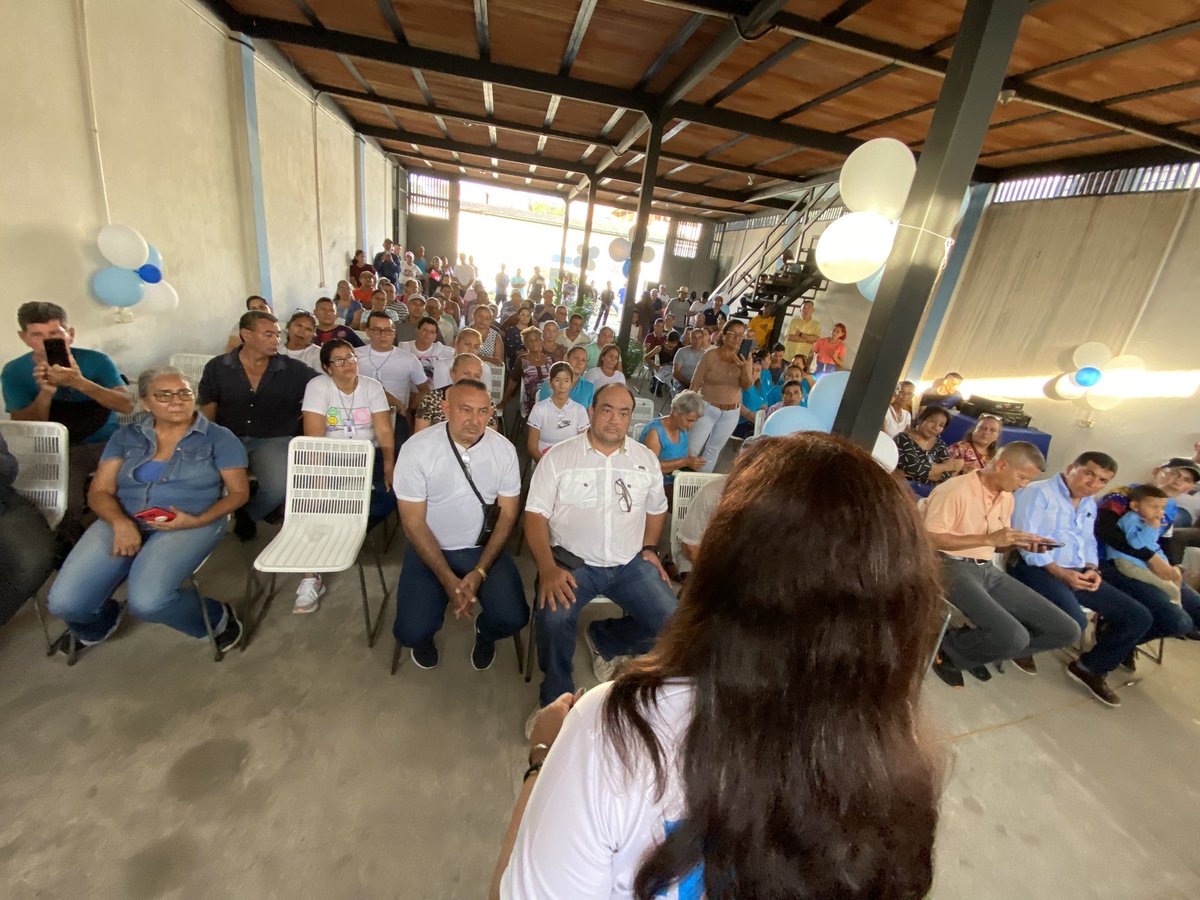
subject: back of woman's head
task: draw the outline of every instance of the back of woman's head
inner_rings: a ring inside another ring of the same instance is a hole
[[[919,898],[930,889],[939,772],[918,738],[915,703],[937,633],[941,601],[935,561],[910,499],[867,453],[843,439],[815,432],[757,441],[752,453],[739,455],[707,530],[681,602],[654,650],[615,681],[606,709],[605,727],[627,767],[649,752],[662,791],[671,772],[679,772],[684,798],[683,823],[643,858],[634,893],[646,899],[703,863],[706,898]],[[693,688],[693,711],[674,760],[666,756],[646,717],[666,679],[686,678]]]

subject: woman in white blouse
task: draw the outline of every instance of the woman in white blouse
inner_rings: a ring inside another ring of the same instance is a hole
[[[597,393],[603,386],[614,383],[626,384],[625,374],[621,371],[621,356],[619,347],[614,344],[610,344],[601,351],[597,366],[590,369],[585,373],[584,378],[595,386]]]
[[[589,423],[587,410],[569,396],[576,378],[570,363],[558,362],[551,366],[549,374],[550,396],[537,402],[532,408],[527,421],[527,448],[532,459],[537,462],[551,446],[587,430]]]
[[[320,364],[325,374],[308,381],[302,405],[302,423],[304,436],[346,440],[368,440],[376,447],[369,528],[386,518],[396,504],[390,488],[395,458],[393,421],[394,411],[390,408],[383,385],[376,379],[359,375],[355,348],[346,340],[332,339],[320,348]],[[293,612],[300,614],[315,612],[325,588],[319,575],[310,573],[301,579]]]

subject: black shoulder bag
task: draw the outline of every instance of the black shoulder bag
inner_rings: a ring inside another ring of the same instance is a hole
[[[500,509],[498,504],[485,502],[481,494],[477,488],[451,437],[447,427],[446,434],[453,453],[471,488],[481,505],[483,512],[483,522],[481,530],[477,538],[476,545],[481,546],[486,545],[491,538],[499,518]]]

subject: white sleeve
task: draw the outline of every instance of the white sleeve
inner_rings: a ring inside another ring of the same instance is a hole
[[[553,452],[547,452],[534,468],[526,500],[525,508],[527,512],[533,512],[549,519],[555,507],[557,495],[557,472],[553,462]]]
[[[666,513],[668,509],[668,504],[665,492],[664,478],[660,468],[656,466],[653,479],[647,493],[646,504],[646,511],[648,515],[656,515]]]
[[[545,427],[545,400],[539,400],[532,408],[527,419],[527,427],[542,429]]]
[[[628,806],[633,798],[608,789],[613,777],[605,770],[616,759],[600,732],[600,717],[607,692],[603,686],[585,695],[570,712],[541,769],[524,814],[510,860],[502,878],[500,896],[506,900],[608,900],[612,896],[614,855],[618,849],[622,802]]]
[[[587,411],[582,405],[576,403],[577,408],[575,411],[575,425],[577,434],[585,431],[590,427],[590,422]]]
[[[414,355],[410,354],[409,364],[410,370],[409,376],[411,382],[415,387],[424,384],[429,380],[420,362]]]
[[[423,461],[417,451],[417,446],[410,441],[401,446],[394,468],[393,489],[397,499],[413,502],[427,502],[427,480]]]
[[[302,404],[302,412],[318,413],[324,415],[329,408],[327,387],[330,380],[329,376],[321,376],[309,380],[306,387]]]
[[[521,493],[521,482],[520,467],[516,451],[512,444],[506,439],[501,437],[505,445],[501,461],[501,466],[498,490],[498,495],[506,497],[519,497]]]

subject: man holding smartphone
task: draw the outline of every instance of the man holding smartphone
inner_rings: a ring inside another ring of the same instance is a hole
[[[87,475],[94,471],[107,440],[118,427],[117,415],[131,413],[135,405],[113,360],[100,351],[73,347],[75,330],[68,325],[66,310],[54,303],[35,301],[22,304],[18,310],[19,336],[30,352],[7,363],[0,374],[5,406],[14,421],[59,422],[67,427],[71,449],[67,512],[59,532],[65,536],[80,531]]]
[[[1089,451],[1080,455],[1064,472],[1016,491],[1013,526],[1052,539],[1053,543],[1030,549],[1021,549],[1009,573],[1075,619],[1082,631],[1088,625],[1084,607],[1095,611],[1101,618],[1095,646],[1067,666],[1068,675],[1089,689],[1097,699],[1109,706],[1120,706],[1119,698],[1106,683],[1106,675],[1131,656],[1140,641],[1161,636],[1155,624],[1159,619],[1150,609],[1101,578],[1095,528],[1098,507],[1092,496],[1104,489],[1117,472],[1117,462],[1105,452]]]

